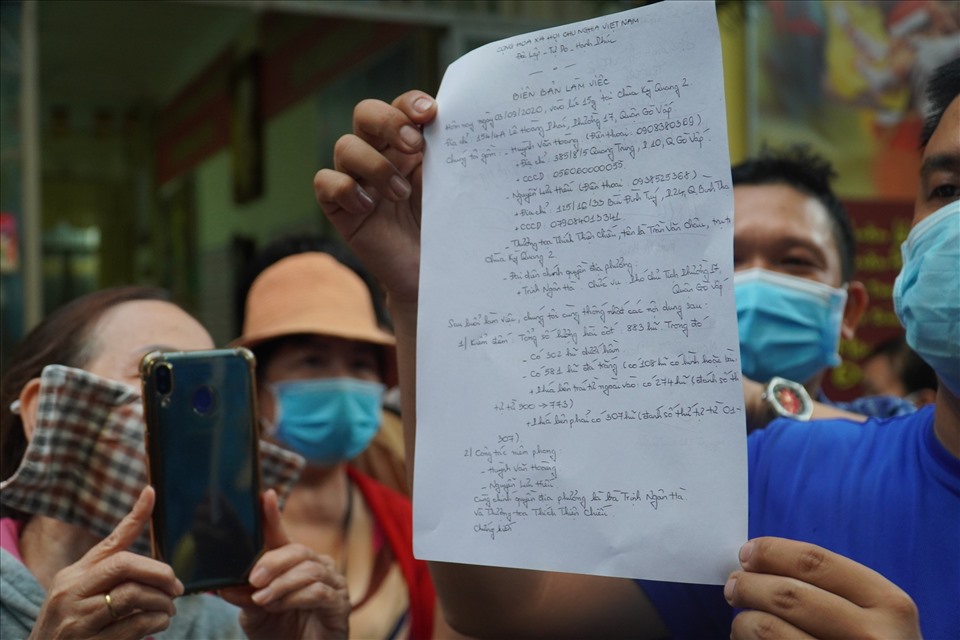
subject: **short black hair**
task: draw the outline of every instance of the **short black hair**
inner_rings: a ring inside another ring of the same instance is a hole
[[[952,102],[960,93],[960,58],[956,58],[937,68],[931,75],[926,88],[926,96],[929,112],[920,135],[920,148],[925,147],[939,125],[944,113]]]
[[[937,390],[938,382],[935,370],[921,358],[916,352],[911,349],[902,336],[897,336],[881,343],[864,359],[864,363],[878,357],[886,358],[890,362],[891,368],[907,394],[913,393],[925,389]]]
[[[840,260],[842,282],[849,282],[853,277],[855,269],[855,236],[850,220],[845,209],[831,187],[832,180],[836,177],[836,173],[829,161],[802,145],[777,150],[765,148],[759,154],[732,167],[732,182],[735,187],[739,185],[771,185],[782,184],[793,188],[818,200],[827,212],[833,232]]]

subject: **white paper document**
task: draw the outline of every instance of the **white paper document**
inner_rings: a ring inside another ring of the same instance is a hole
[[[708,1],[664,3],[491,43],[464,56],[449,67],[437,97],[439,118],[426,128],[418,360],[418,426],[414,499],[415,555],[423,559],[649,579],[721,584],[736,566],[737,550],[747,537],[747,472],[745,424],[732,274],[732,199],[719,36],[714,5]]]

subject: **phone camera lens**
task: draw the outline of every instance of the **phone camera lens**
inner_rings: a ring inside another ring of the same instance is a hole
[[[160,365],[155,371],[156,387],[157,391],[162,395],[169,393],[172,389],[172,371],[170,365]]]
[[[192,399],[193,410],[200,415],[207,415],[214,409],[214,394],[213,389],[208,386],[201,386],[195,390]]]

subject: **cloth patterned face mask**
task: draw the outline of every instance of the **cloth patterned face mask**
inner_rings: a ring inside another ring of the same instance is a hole
[[[51,364],[42,370],[39,394],[36,427],[18,469],[0,485],[0,501],[7,507],[29,514],[46,516],[83,527],[101,538],[106,537],[131,510],[146,483],[145,426],[140,392],[133,387],[97,376],[83,370]],[[304,465],[304,458],[261,439],[260,448],[263,489],[276,489],[281,504],[295,484]],[[130,550],[147,556],[151,549],[149,531],[145,530]]]

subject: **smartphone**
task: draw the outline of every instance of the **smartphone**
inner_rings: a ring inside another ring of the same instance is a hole
[[[145,415],[148,480],[157,493],[152,517],[151,536],[154,557],[170,565],[189,593],[206,591],[247,583],[248,575],[263,549],[260,457],[253,354],[244,348],[181,352],[151,352],[142,358],[140,370]]]

